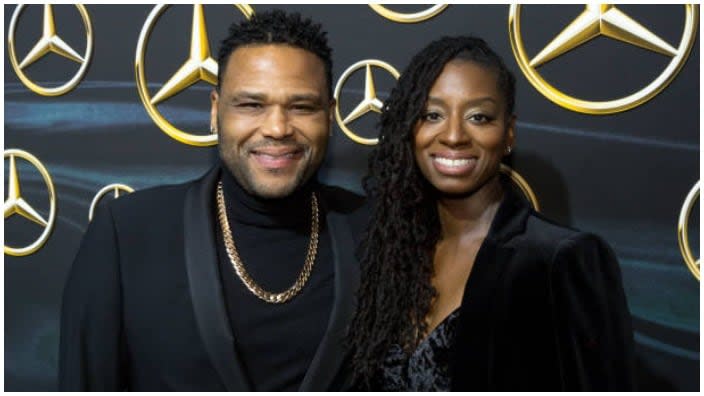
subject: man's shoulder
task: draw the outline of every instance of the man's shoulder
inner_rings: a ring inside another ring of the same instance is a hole
[[[118,199],[109,202],[109,206],[113,214],[120,216],[129,215],[133,216],[144,213],[152,214],[170,212],[175,210],[182,211],[186,194],[193,185],[203,182],[203,176],[197,178],[174,184],[166,184],[145,188],[123,196]]]
[[[320,192],[327,205],[329,210],[346,214],[354,213],[364,209],[366,205],[367,201],[365,197],[350,190],[338,186],[332,185],[321,184],[320,188]]]
[[[320,191],[329,212],[333,212],[341,214],[346,217],[354,235],[360,236],[367,227],[371,211],[368,200],[364,196],[340,187],[331,185],[322,185]]]
[[[183,183],[166,185],[161,185],[138,190],[130,194],[121,197],[111,203],[113,211],[133,210],[139,208],[162,207],[176,201],[182,201],[183,197],[189,186],[193,181]]]

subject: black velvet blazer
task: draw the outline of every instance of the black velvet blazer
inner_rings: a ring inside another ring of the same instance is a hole
[[[451,361],[452,390],[526,391],[583,390],[633,390],[635,361],[631,320],[623,289],[619,265],[610,247],[597,236],[559,226],[532,210],[524,200],[509,188],[501,204],[485,240],[480,249],[465,288]]]
[[[84,237],[64,290],[61,323],[59,364],[59,390],[222,391],[243,391],[251,390],[235,352],[234,339],[228,320],[219,277],[215,236],[215,187],[220,172],[217,166],[200,179],[189,183],[140,191],[121,198],[99,208]],[[320,204],[331,235],[335,276],[335,298],[327,329],[301,385],[300,390],[313,391],[336,389],[344,352],[342,342],[354,308],[354,296],[359,280],[358,264],[354,254],[357,238],[366,221],[362,197],[338,188],[322,186],[319,192]]]

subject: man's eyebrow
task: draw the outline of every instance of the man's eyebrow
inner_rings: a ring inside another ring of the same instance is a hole
[[[265,94],[260,93],[245,91],[234,92],[229,98],[229,102],[233,102],[245,100],[251,100],[262,101],[267,98]]]
[[[306,101],[317,103],[322,103],[322,98],[319,94],[295,94],[289,97],[289,101],[293,102]]]
[[[229,96],[228,101],[230,102],[234,102],[250,100],[259,101],[264,101],[267,99],[267,95],[263,93],[254,92],[248,91],[240,91],[236,92]],[[306,93],[304,94],[294,94],[286,98],[287,102],[311,102],[317,104],[322,104],[322,99],[321,95],[316,94],[312,93]]]

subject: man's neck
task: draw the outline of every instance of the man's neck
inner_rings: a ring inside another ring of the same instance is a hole
[[[222,176],[223,190],[228,213],[232,221],[265,227],[283,227],[309,225],[311,220],[311,197],[317,183],[313,178],[298,188],[291,194],[285,197],[275,199],[259,197],[245,190],[242,186],[227,168],[223,166]]]

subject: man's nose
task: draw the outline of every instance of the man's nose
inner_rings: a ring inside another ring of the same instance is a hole
[[[287,112],[279,106],[274,106],[268,113],[261,128],[263,135],[276,139],[281,139],[292,135],[293,131],[288,118]]]

